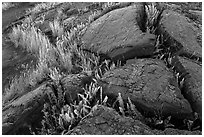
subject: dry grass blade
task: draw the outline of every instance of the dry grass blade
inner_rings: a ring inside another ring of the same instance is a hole
[[[60,4],[60,2],[42,2],[36,5],[35,6],[35,7],[27,11],[27,15],[28,13],[37,14],[43,11],[44,10],[46,10],[54,7]]]
[[[155,25],[158,19],[159,13],[159,12],[156,7],[154,3],[151,3],[151,5],[145,5],[145,9],[147,17],[146,28],[147,28],[147,32],[152,33],[154,34],[156,29],[156,26]]]
[[[123,98],[122,99],[121,93],[118,93],[118,98],[117,99],[121,108],[124,110],[125,110]]]
[[[54,20],[54,21],[49,23],[49,25],[52,31],[53,37],[57,37],[61,38],[64,33],[64,29],[63,26],[61,26],[59,21],[58,20]]]
[[[2,11],[3,11],[15,6],[16,4],[12,2],[2,2]]]
[[[103,105],[107,105],[106,104],[108,100],[108,97],[106,95],[104,99],[102,102]]]

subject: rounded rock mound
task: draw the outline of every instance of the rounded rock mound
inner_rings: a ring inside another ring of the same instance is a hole
[[[175,118],[181,119],[186,118],[192,118],[192,111],[191,107],[189,103],[183,96],[178,86],[178,84],[173,72],[166,67],[163,61],[155,59],[138,59],[132,60],[127,61],[126,65],[116,69],[106,72],[100,82],[103,88],[103,93],[111,98],[116,98],[120,92],[122,97],[125,101],[129,97],[138,109],[143,112],[146,116],[150,116],[159,115],[167,116],[171,115]]]
[[[177,49],[182,49],[179,54],[190,58],[199,58],[200,62],[202,59],[202,48],[199,44],[197,38],[197,33],[193,26],[189,22],[185,16],[179,14],[179,13],[169,10],[164,10],[161,16],[162,16],[159,26],[159,32],[164,35],[164,37],[168,40],[166,40],[169,46],[173,46],[179,48]]]
[[[138,120],[133,120],[132,118],[128,117],[123,117],[118,114],[113,108],[111,108],[104,106],[100,105],[98,106],[94,106],[90,115],[81,121],[76,128],[75,128],[69,133],[72,135],[129,135],[133,134],[138,135],[152,135],[154,134],[149,127]]]
[[[199,117],[202,122],[202,66],[194,61],[186,58],[179,57],[175,57],[173,60],[173,65],[176,71],[181,74],[181,79],[183,79],[182,91],[184,96],[189,102],[190,103],[193,110],[199,114]]]
[[[154,45],[156,37],[155,35],[142,32],[141,27],[142,22],[144,22],[144,17],[145,15],[144,10],[144,6],[141,4],[131,6],[114,10],[104,15],[92,23],[90,25],[83,36],[82,39],[84,42],[83,50],[87,50],[96,53],[100,54],[105,55],[115,61],[118,60],[126,60],[132,58],[138,57],[149,56],[153,55],[154,49]]]

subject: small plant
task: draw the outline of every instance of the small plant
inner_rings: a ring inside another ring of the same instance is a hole
[[[119,5],[121,3],[115,2],[106,2],[106,3],[102,5],[102,9],[105,10],[109,9],[111,7],[116,6],[114,5]]]
[[[15,45],[17,47],[21,46],[21,47],[29,52],[37,54],[39,54],[40,50],[44,50],[42,52],[50,45],[48,38],[41,33],[42,32],[37,31],[35,27],[28,28],[24,28],[18,25],[17,27],[14,27],[12,32],[9,36],[11,40]]]
[[[66,71],[66,73],[70,73],[73,67],[72,60],[72,56],[73,56],[70,49],[66,48],[66,46],[64,46],[64,42],[60,40],[56,43],[56,50],[58,61],[60,67],[59,68],[64,71]]]
[[[120,113],[124,116],[125,116],[125,110],[123,98],[122,99],[121,93],[118,93],[118,96],[115,101],[112,105],[113,108],[117,107],[116,104],[117,103],[119,103],[118,108]]]
[[[62,76],[57,68],[52,68],[54,69],[50,69],[50,73],[49,76],[52,80],[53,81],[57,82],[55,83],[59,83],[59,82],[63,76]]]
[[[74,115],[78,114],[78,112],[76,111],[73,112],[72,106],[71,108],[69,105],[65,105],[65,107],[64,105],[59,116],[59,124],[60,126],[64,131],[67,130],[69,131],[70,130],[72,125],[77,121],[74,120],[76,120]],[[65,128],[66,127],[68,128]]]
[[[127,109],[126,113],[130,116],[135,119],[141,120],[145,119],[144,118],[141,113],[137,110],[136,106],[132,103],[131,99],[128,97],[128,100],[126,104],[127,108]]]
[[[38,63],[35,69],[29,69],[24,72],[18,77],[14,77],[9,85],[9,87],[5,89],[5,91],[3,99],[3,104],[5,104],[10,101],[14,100],[19,97],[26,93],[30,92],[32,88],[39,84],[40,83],[42,83],[47,77],[50,72],[50,68],[49,70],[45,63],[44,64]]]
[[[64,29],[63,26],[61,26],[60,22],[58,20],[54,20],[54,21],[49,23],[50,29],[51,27],[52,33],[54,38],[58,37],[61,38],[64,33]]]
[[[40,3],[35,5],[35,7],[31,9],[27,10],[27,15],[28,13],[37,14],[41,12],[41,11],[50,9],[51,8],[55,7],[61,3],[59,2],[42,2]]]
[[[15,6],[16,4],[12,2],[2,2],[2,9],[3,11]]]
[[[161,11],[158,11],[154,3],[151,3],[151,5],[145,5],[145,9],[147,17],[146,27],[147,31],[148,32],[154,34],[156,29],[157,29],[156,26],[157,21],[159,18],[158,19],[160,12]]]
[[[96,85],[98,84],[92,83],[90,85],[85,87],[84,89],[84,93],[82,94],[78,94],[78,100],[71,104],[59,104],[58,99],[60,99],[54,96],[50,96],[50,102],[49,104],[45,104],[43,111],[44,115],[44,119],[42,123],[43,128],[41,129],[40,134],[68,134],[71,129],[75,126],[83,119],[88,116],[91,110],[95,105],[102,104],[106,103],[108,99],[107,96],[103,101],[102,98],[102,88]],[[97,94],[101,94],[101,99],[97,101],[93,102],[93,100],[97,98]],[[58,92],[60,92],[59,89]]]
[[[100,17],[101,11],[93,11],[91,15],[89,17],[88,22],[89,24],[93,22],[99,15]]]
[[[4,96],[3,99],[3,104],[7,104],[6,103],[13,100],[17,98],[25,92],[26,88],[27,87],[29,86],[27,74],[25,72],[24,75],[18,77],[14,77],[11,82],[11,83],[8,88],[5,89],[5,92],[3,96]]]

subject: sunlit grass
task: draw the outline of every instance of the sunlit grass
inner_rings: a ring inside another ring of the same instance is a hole
[[[153,3],[149,5],[145,5],[145,11],[147,16],[146,29],[147,29],[146,31],[150,33],[153,33],[154,35],[156,28],[157,30],[156,26],[155,26],[158,19],[158,17],[160,13],[159,9],[158,11],[155,4]]]
[[[53,37],[60,37],[64,34],[64,30],[63,26],[61,26],[60,22],[58,20],[54,20],[54,21],[49,23],[50,29],[51,27]]]
[[[4,97],[2,98],[3,104],[5,104],[13,99],[13,100],[17,98],[18,96],[23,94],[26,88],[27,86],[28,88],[29,83],[27,82],[28,80],[27,78],[28,74],[24,74],[17,78],[18,77],[14,77],[12,81],[11,82],[9,87],[5,89],[5,91],[3,95]]]
[[[39,63],[36,68],[37,69],[27,70],[24,72],[18,77],[14,77],[10,83],[9,88],[8,86],[5,90],[5,93],[3,95],[3,103],[4,105],[9,102],[19,97],[20,97],[26,93],[30,92],[35,86],[42,82],[45,77],[50,73],[50,71],[47,67],[46,64],[41,64]]]
[[[21,47],[29,52],[38,54],[40,49],[46,46],[50,45],[48,38],[40,32],[34,27],[33,26],[25,29],[22,27],[18,25],[17,27],[14,27],[12,32],[9,36],[11,40],[15,45],[17,47]]]
[[[2,11],[3,11],[15,6],[15,3],[11,2],[2,2]]]
[[[72,54],[74,53],[79,55],[81,54],[78,54],[80,50],[77,49],[77,41],[79,41],[79,38],[78,33],[83,29],[84,25],[77,25],[76,27],[70,30],[71,31],[65,34],[67,35],[62,35],[60,40],[59,38],[56,44],[57,45],[52,45],[49,41],[49,39],[40,31],[33,27],[24,28],[21,26],[14,27],[12,33],[10,34],[10,38],[13,43],[14,43],[16,47],[20,47],[28,52],[35,54],[38,59],[38,63],[36,64],[36,68],[32,70],[29,70],[22,75],[17,78],[17,77],[12,80],[9,87],[6,90],[6,92],[4,96],[4,101],[5,103],[12,99],[12,98],[21,96],[21,95],[26,93],[29,92],[29,87],[33,88],[40,83],[49,76],[52,76],[54,70],[59,70],[59,74],[63,73],[70,74],[73,66],[72,63]],[[83,57],[79,57],[83,59],[85,58]]]
[[[45,106],[43,111],[45,115],[42,123],[43,127],[42,130],[42,134],[51,134],[58,131],[56,130],[59,126],[64,133],[70,131],[68,130],[74,127],[80,120],[88,115],[93,107],[99,104],[106,104],[108,97],[102,98],[102,88],[97,84],[96,79],[100,79],[102,75],[100,60],[99,56],[91,53],[87,53],[80,48],[83,46],[83,42],[81,41],[81,37],[86,30],[88,23],[75,24],[67,31],[64,30],[64,28],[58,20],[53,20],[55,21],[49,23],[52,31],[53,36],[57,42],[51,43],[47,36],[35,27],[34,26],[32,18],[28,18],[23,25],[14,27],[12,33],[9,35],[11,40],[17,48],[21,48],[30,53],[34,54],[38,59],[38,61],[34,69],[25,71],[21,76],[15,78],[11,81],[10,85],[6,90],[4,97],[3,103],[4,105],[13,100],[29,92],[34,89],[39,85],[49,80],[54,81],[53,84],[58,87],[57,92],[61,96],[55,99],[56,103],[63,102],[63,91],[57,84],[62,78],[71,73],[74,65],[79,67],[83,72],[93,72],[94,77],[96,78],[94,83],[87,85],[83,88],[84,94],[78,94],[79,100],[70,104],[63,104],[60,109],[55,111],[54,105]],[[95,16],[99,16],[99,13],[89,16],[90,22],[94,20]],[[99,97],[95,104],[91,104],[91,101],[96,98],[96,94],[99,94]],[[33,10],[36,12],[45,8],[40,6]],[[106,61],[107,70],[109,70],[117,65],[111,65],[111,68],[107,68],[109,64]],[[53,113],[56,117],[54,119],[50,118]],[[110,7],[111,3],[105,7],[106,8]],[[53,120],[50,124],[49,120]]]
[[[61,104],[61,108],[55,107],[60,105],[59,104],[55,98],[50,96],[50,103],[45,104],[43,110],[44,114],[44,118],[42,122],[42,126],[43,126],[40,132],[40,134],[68,134],[70,130],[84,118],[90,114],[92,110],[100,104],[104,104],[107,102],[108,98],[106,96],[103,100],[102,95],[102,88],[95,83],[91,83],[90,85],[84,88],[84,94],[78,94],[78,100],[71,104]],[[96,96],[99,95],[100,93],[100,97],[98,101],[94,103],[91,103]],[[65,99],[62,95],[58,100],[61,100],[61,102]],[[56,128],[57,129],[59,130],[57,132]]]
[[[27,13],[37,14],[38,13],[44,10],[46,10],[54,7],[60,4],[62,2],[42,2],[40,3],[35,5],[35,7],[27,11]]]

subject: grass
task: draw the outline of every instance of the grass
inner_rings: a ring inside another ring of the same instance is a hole
[[[10,8],[15,6],[15,3],[11,2],[2,2],[2,11],[4,11]]]
[[[13,78],[13,80],[11,82],[9,87],[5,89],[4,95],[3,95],[4,97],[2,98],[3,104],[9,103],[8,102],[13,100],[17,98],[18,96],[23,94],[26,89],[26,87],[29,87],[29,83],[27,81],[28,79],[27,78],[28,74],[24,74],[26,75],[21,75],[18,79],[17,77]]]
[[[103,103],[103,104],[106,103],[107,99],[102,100],[102,95],[100,100],[101,101],[99,101],[92,103],[94,98],[96,98],[97,94],[102,94],[102,91],[100,86],[99,86],[95,83],[91,83],[90,85],[85,88],[84,89],[84,94],[78,94],[79,98],[80,99],[76,100],[73,104],[61,104],[59,108],[56,106],[60,104],[56,102],[57,100],[55,97],[50,97],[50,103],[45,104],[43,111],[44,113],[44,119],[42,122],[43,127],[39,133],[40,134],[69,134],[69,131],[75,126],[83,119],[89,115],[91,111],[91,108]],[[64,100],[63,96],[61,96],[58,100]]]
[[[15,78],[11,81],[10,86],[6,89],[6,93],[4,95],[5,98],[3,102],[5,104],[10,101],[14,98],[26,93],[30,91],[29,88],[33,88],[43,81],[49,77],[53,78],[59,75],[70,74],[73,67],[73,62],[72,62],[74,54],[80,59],[79,66],[84,66],[83,69],[84,71],[91,70],[91,68],[88,64],[89,64],[87,57],[83,56],[83,50],[78,49],[77,45],[80,38],[81,32],[85,28],[85,24],[78,24],[74,27],[68,32],[64,32],[63,28],[58,21],[54,21],[54,23],[51,23],[53,28],[52,30],[54,35],[58,36],[57,41],[55,45],[51,44],[49,40],[40,30],[36,29],[33,25],[29,25],[25,26],[25,24],[14,27],[12,33],[9,35],[10,39],[15,45],[17,47],[24,49],[24,50],[33,54],[38,58],[38,62],[35,69],[26,71],[20,76]],[[55,73],[57,69],[58,73]],[[27,21],[30,23],[31,20]]]
[[[60,67],[67,68],[68,71],[70,71],[72,67],[71,60],[71,54],[68,48],[66,50],[66,47],[70,45],[68,45],[64,46],[64,43],[68,41],[65,37],[63,37],[63,28],[58,26],[59,25],[55,25],[53,29],[55,35],[62,36],[64,39],[58,41],[56,45],[57,46],[52,45],[47,37],[39,30],[38,30],[33,26],[29,27],[25,29],[21,26],[14,27],[12,33],[10,34],[10,38],[13,43],[14,43],[16,47],[20,47],[24,49],[28,52],[33,53],[39,58],[39,62],[44,63],[46,63],[48,67],[52,66],[56,66]],[[69,39],[72,40],[71,37],[73,37],[76,35],[71,36],[69,36],[73,34],[71,32],[68,36],[71,38]],[[57,29],[56,26],[57,26],[59,27]],[[60,31],[59,29],[60,27]]]
[[[63,33],[64,33],[64,29],[63,26],[61,26],[59,21],[55,20],[54,21],[49,23],[50,29],[51,27],[53,37],[60,37],[58,38],[62,37]]]
[[[38,13],[48,9],[53,8],[60,4],[60,2],[42,2],[40,3],[35,5],[35,7],[27,11],[27,13],[37,14]]]
[[[50,44],[48,38],[45,36],[38,30],[35,27],[31,26],[33,27],[24,28],[18,25],[17,27],[14,27],[12,32],[9,36],[11,40],[15,45],[17,47],[21,47],[27,51],[33,53],[39,54],[39,52],[41,49],[42,51],[45,46],[47,47],[51,45]]]
[[[13,102],[11,101],[19,97],[20,97],[26,93],[30,92],[36,86],[43,82],[43,81],[47,76],[50,72],[51,71],[47,68],[46,64],[38,64],[36,68],[37,69],[31,70],[27,70],[24,72],[18,77],[14,77],[11,82],[8,88],[5,89],[5,91],[3,99],[3,105],[7,104],[9,102]]]
[[[52,22],[49,23],[52,33],[52,37],[56,40],[51,43],[48,37],[35,27],[35,21],[33,21],[31,17],[26,18],[23,24],[15,27],[10,35],[10,39],[15,45],[15,46],[23,49],[27,52],[34,54],[39,60],[34,69],[25,71],[21,76],[14,78],[11,82],[4,95],[3,100],[4,105],[22,95],[30,91],[40,84],[49,80],[51,80],[57,91],[58,97],[54,96],[49,97],[50,102],[45,103],[43,111],[44,117],[42,123],[42,127],[37,134],[69,134],[69,131],[73,129],[80,121],[90,115],[94,108],[99,104],[108,105],[109,98],[103,96],[102,89],[97,83],[97,80],[101,78],[106,71],[110,71],[122,65],[120,62],[114,64],[107,60],[100,62],[100,56],[95,54],[85,52],[81,48],[83,45],[81,38],[89,24],[112,9],[119,7],[120,3],[105,3],[102,7],[102,11],[100,10],[93,11],[88,18],[88,23],[74,24],[74,21],[70,23],[69,20],[67,24],[71,24],[71,28],[67,30],[63,26],[61,21],[56,19]],[[83,94],[78,94],[78,100],[71,104],[66,104],[64,100],[64,91],[60,84],[60,80],[67,75],[73,72],[76,68],[80,70],[76,73],[85,72],[90,72],[94,75],[93,83],[86,85],[83,89]],[[134,116],[137,118],[142,119],[143,117],[136,108],[129,98],[125,101],[119,93],[117,98],[111,107],[115,108],[123,116]],[[155,34],[156,29],[156,21],[158,20],[159,12],[154,4],[146,5],[147,21],[146,26],[147,32]],[[170,49],[164,49],[163,39],[162,35],[159,35],[155,47],[156,47],[155,58],[164,60],[167,65],[170,67],[172,55]],[[31,10],[29,12],[36,14],[44,10],[54,7],[60,3],[41,3]],[[158,118],[153,120],[154,125],[158,120],[162,121]],[[181,87],[183,84],[183,80],[179,82]],[[179,75],[178,73],[177,79],[179,79]]]
[[[150,33],[154,34],[157,28],[157,23],[156,25],[160,12],[161,11],[157,10],[156,5],[153,3],[149,4],[151,5],[145,5],[145,11],[147,16],[146,27],[147,30],[145,30],[149,33]]]

